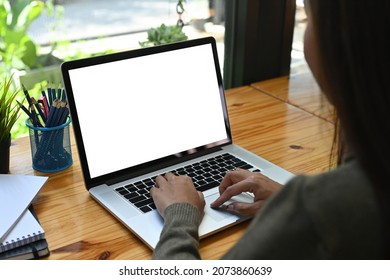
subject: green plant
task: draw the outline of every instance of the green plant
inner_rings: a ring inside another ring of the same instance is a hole
[[[4,77],[0,86],[0,141],[6,141],[10,134],[12,128],[19,116],[20,108],[15,101],[17,96],[20,91],[16,89],[12,89],[13,84],[13,80],[12,75],[10,78]]]
[[[187,35],[183,32],[181,27],[175,25],[171,26],[167,26],[163,24],[159,27],[155,28],[151,28],[147,33],[148,37],[147,36],[147,41],[141,42],[139,42],[140,46],[143,47],[153,46],[187,40],[188,39]]]
[[[38,18],[45,6],[44,1],[16,0],[12,1],[8,0],[0,0],[0,56],[3,62],[3,68],[6,67],[5,72],[9,72],[12,68],[21,69],[28,69],[35,66],[38,58],[36,45],[27,33],[28,29],[33,21]]]

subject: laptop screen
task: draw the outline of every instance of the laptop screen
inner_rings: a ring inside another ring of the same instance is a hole
[[[91,179],[131,167],[136,166],[174,155],[178,156],[185,152],[190,153],[206,147],[229,142],[230,136],[223,95],[223,90],[218,71],[211,43],[176,49],[153,52],[149,54],[135,55],[111,61],[109,55],[100,63],[95,61],[87,66],[70,68],[68,72],[70,84],[69,98],[76,137],[82,138],[82,153],[85,153],[89,174]],[[79,125],[80,135],[76,132]],[[64,76],[65,85],[67,92],[66,80]]]

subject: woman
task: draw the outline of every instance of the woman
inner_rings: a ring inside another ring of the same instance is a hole
[[[386,0],[377,1],[345,0],[308,0],[305,5],[308,15],[308,23],[304,40],[306,60],[321,89],[337,111],[338,121],[348,144],[349,151],[353,151],[342,164],[333,170],[316,176],[297,176],[282,187],[264,176],[244,170],[238,170],[227,173],[220,187],[221,196],[211,206],[217,207],[234,195],[246,191],[252,192],[255,198],[253,204],[232,204],[228,208],[239,213],[257,213],[246,233],[223,258],[228,259],[383,259],[389,257],[388,234],[390,196],[387,176],[390,172],[390,124],[389,119],[390,97],[390,85],[387,80],[390,62],[389,53],[390,47],[387,38],[390,33],[390,3]],[[194,188],[189,178],[168,174],[157,178],[155,187],[150,191],[159,212],[166,221],[153,258],[178,259],[199,259],[197,230],[204,210],[204,198]]]

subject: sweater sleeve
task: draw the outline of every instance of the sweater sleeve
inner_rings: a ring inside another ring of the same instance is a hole
[[[198,228],[202,220],[203,216],[197,208],[187,203],[181,203],[177,204],[174,204],[167,207],[164,213],[164,226],[160,236],[160,239],[153,253],[153,259],[200,259],[200,255],[198,250],[199,244]]]
[[[302,177],[296,177],[279,192],[273,196],[263,209],[254,217],[247,231],[243,236],[227,254],[222,258],[227,259],[296,259],[302,258],[306,259],[319,258],[324,258],[324,248],[321,247],[318,236],[313,230],[311,219],[307,216],[302,198],[302,188],[297,186],[302,184]],[[182,203],[169,206],[165,211],[164,226],[160,238],[153,255],[153,259],[200,259],[200,255],[198,250],[199,244],[198,229],[203,217],[199,211],[193,206],[189,204]]]

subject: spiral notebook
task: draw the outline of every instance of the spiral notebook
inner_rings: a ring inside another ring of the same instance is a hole
[[[45,238],[45,233],[42,227],[29,210],[26,210],[18,222],[6,236],[4,240],[0,244],[0,253],[22,246]]]
[[[27,175],[7,174],[0,174],[0,244],[4,243],[5,237],[9,235],[11,231],[19,221],[21,217],[38,193],[49,177]]]

